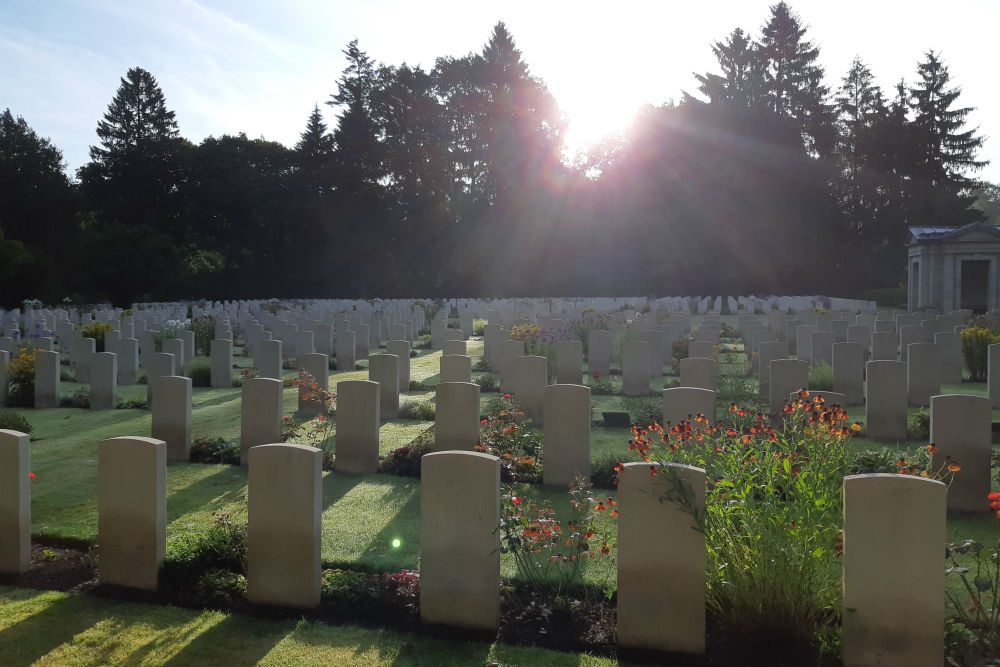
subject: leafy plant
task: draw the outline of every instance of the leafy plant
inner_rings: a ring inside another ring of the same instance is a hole
[[[33,427],[27,419],[19,413],[9,409],[0,409],[0,429],[6,430],[10,430],[28,434],[32,431]]]
[[[249,369],[244,369],[238,374],[232,376],[232,387],[242,387],[246,380],[260,377],[260,371],[256,368],[247,368]]]
[[[947,544],[946,557],[952,565],[946,569],[946,576],[955,575],[961,580],[964,591],[961,595],[950,589],[946,589],[950,605],[959,621],[978,635],[981,642],[996,642],[1000,636],[1000,541],[991,549],[984,548],[979,541],[968,540],[958,543]],[[989,496],[991,507],[1000,514],[1000,493],[993,492]],[[957,556],[964,556],[961,563]]]
[[[662,398],[644,397],[626,397],[622,399],[622,406],[625,411],[628,412],[631,423],[636,424],[650,424],[658,422],[663,419],[663,403]]]
[[[530,420],[524,420],[524,414],[519,405],[508,393],[491,402],[487,418],[483,420],[480,439],[474,450],[500,457],[501,469],[501,479],[506,482],[519,482],[534,483],[541,482],[541,467],[542,443],[541,434],[537,429],[529,428]]]
[[[436,387],[421,380],[410,379],[408,386],[408,391],[413,392],[418,392],[433,391]]]
[[[808,385],[809,390],[826,391],[833,391],[833,370],[830,364],[820,361],[809,368]]]
[[[983,382],[987,379],[988,367],[988,350],[990,345],[1000,341],[1000,337],[992,333],[987,327],[972,327],[960,331],[960,337],[961,347],[966,366],[969,370],[970,380],[974,382]]]
[[[592,394],[597,395],[611,395],[615,393],[615,389],[614,384],[610,376],[601,376],[598,370],[592,372],[592,381],[590,384]]]
[[[213,527],[208,533],[196,536],[185,535],[171,544],[160,570],[159,584],[162,590],[173,593],[183,600],[200,605],[224,606],[224,601],[234,602],[235,594],[245,590],[245,581],[241,582],[239,578],[246,575],[247,539],[247,527],[245,521],[239,519],[231,512],[212,512]]]
[[[116,409],[148,409],[148,400],[144,397],[139,398],[133,398],[127,399],[123,398],[119,398],[116,403]]]
[[[191,329],[195,335],[195,354],[199,355],[210,356],[212,342],[215,338],[215,333],[216,319],[211,316],[203,316],[193,320],[191,324]]]
[[[193,387],[211,387],[211,363],[210,358],[203,356],[196,356],[186,363],[183,370],[183,376],[191,378]]]
[[[95,352],[105,352],[105,334],[109,331],[115,329],[112,325],[100,322],[94,322],[81,328],[80,332],[82,337],[87,338],[91,338],[95,340]]]
[[[9,386],[6,402],[8,406],[17,407],[34,407],[35,381],[35,349],[21,348],[16,356],[8,362],[7,371]]]
[[[473,382],[479,385],[481,393],[498,392],[499,390],[499,382],[496,376],[491,374],[484,374],[473,379]]]
[[[485,327],[488,323],[488,321],[483,319],[474,319],[473,324],[472,334],[475,336],[483,336],[485,332]]]
[[[380,460],[378,469],[380,473],[411,477],[420,477],[422,456],[432,451],[434,440],[432,428],[422,432],[410,445],[395,449],[391,453]]]
[[[90,409],[90,392],[89,387],[81,387],[71,397],[60,397],[60,407],[65,407],[86,409]]]
[[[407,419],[427,421],[434,421],[436,413],[435,404],[429,401],[405,401],[400,407],[398,416],[402,419]]]
[[[195,463],[210,463],[240,465],[240,443],[228,441],[221,437],[214,438],[200,437],[195,438],[190,449],[190,462]]]

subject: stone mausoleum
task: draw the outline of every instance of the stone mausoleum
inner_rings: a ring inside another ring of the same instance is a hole
[[[961,309],[970,309],[978,314],[1000,307],[1000,225],[972,223],[964,226],[916,226],[908,228],[910,233],[906,245],[908,253],[908,306],[911,311],[920,308],[933,308],[945,313]]]

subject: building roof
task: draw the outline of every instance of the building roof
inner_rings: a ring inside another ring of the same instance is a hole
[[[968,239],[972,240],[1000,240],[1000,225],[989,225],[981,223],[972,223],[962,226],[909,226],[910,235],[907,244],[957,240],[971,232],[980,231],[980,239]],[[982,238],[984,234],[986,238]]]

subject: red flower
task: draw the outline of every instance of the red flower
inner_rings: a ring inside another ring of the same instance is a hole
[[[599,372],[600,371],[596,370],[594,371],[593,372],[593,378],[595,379],[599,379]]]
[[[597,511],[603,511],[607,509],[607,507],[601,502],[600,502],[593,508]]]
[[[1000,501],[1000,492],[991,492],[988,496],[988,500],[993,501]]]
[[[614,509],[609,513],[613,516],[619,516],[618,510]]]
[[[35,473],[31,472],[29,472],[29,479],[35,479],[36,477]]]
[[[481,425],[486,425],[488,420],[484,419],[481,421]]]
[[[511,395],[509,394],[505,394],[504,397],[506,399],[510,399],[511,397]]]
[[[511,502],[516,505],[521,504],[522,500],[521,498],[517,497],[512,497]]]

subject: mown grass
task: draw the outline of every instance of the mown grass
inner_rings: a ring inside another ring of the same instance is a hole
[[[497,643],[448,641],[410,634],[349,626],[333,626],[301,620],[274,620],[171,607],[130,603],[107,599],[5,587],[0,587],[0,664],[14,666],[35,665],[69,667],[99,665],[303,666],[352,665],[390,666],[480,665],[492,662],[503,665],[611,666],[616,661],[580,654],[561,653],[532,647],[515,647]]]

